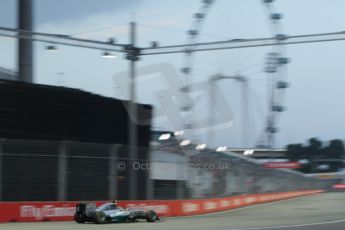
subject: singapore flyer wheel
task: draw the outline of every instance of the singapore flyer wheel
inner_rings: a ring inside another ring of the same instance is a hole
[[[263,13],[269,26],[270,36],[276,38],[276,44],[270,47],[266,55],[266,60],[264,70],[267,85],[266,98],[266,102],[267,108],[264,117],[260,123],[261,127],[254,141],[250,143],[243,141],[247,146],[242,147],[258,147],[273,148],[275,145],[275,137],[279,131],[278,126],[278,119],[281,113],[287,109],[284,105],[284,98],[289,85],[287,81],[286,67],[290,60],[286,56],[286,47],[280,43],[286,38],[282,29],[282,14],[278,13],[275,8],[276,4],[274,0],[261,0],[260,4],[263,6]],[[201,34],[206,33],[205,25],[209,17],[215,12],[211,10],[220,0],[202,0],[199,10],[193,14],[193,20],[191,24],[191,28],[187,31],[187,44],[191,45],[185,52],[183,56],[181,71],[182,78],[184,85],[181,90],[184,93],[191,94],[195,72],[196,61],[200,55],[192,49],[196,48],[193,45],[200,41]],[[193,111],[196,101],[185,103],[180,109],[182,113],[186,114],[184,132],[186,136],[185,139],[195,139],[195,131],[197,127],[193,117]],[[225,73],[213,73],[219,78],[236,80],[246,85],[244,88],[249,91],[248,85],[252,79],[240,74],[223,77],[229,75]],[[242,119],[249,119],[247,115],[242,114]],[[244,120],[242,124],[249,123],[249,121]],[[243,133],[248,128],[242,127]],[[241,95],[245,98],[245,92]],[[242,135],[244,140],[246,135]],[[234,3],[236,0],[232,0]]]

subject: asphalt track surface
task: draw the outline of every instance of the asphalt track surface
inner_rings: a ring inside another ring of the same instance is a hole
[[[345,230],[345,193],[324,193],[315,195],[302,197],[276,202],[257,205],[229,211],[204,215],[189,217],[182,217],[166,218],[161,221],[154,223],[141,222],[131,223],[106,224],[102,225],[92,224],[79,224],[72,222],[54,222],[32,223],[12,223],[0,224],[0,230],[60,230],[64,229],[79,230],[104,230],[108,229],[141,230],[171,230],[175,229],[188,230],[256,230],[267,229],[300,230],[312,229],[313,230]]]

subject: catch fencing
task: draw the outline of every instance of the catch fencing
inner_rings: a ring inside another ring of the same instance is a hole
[[[267,169],[255,161],[229,152],[217,152],[209,149],[195,150],[195,145],[179,146],[175,140],[152,143],[150,147],[138,147],[138,159],[128,159],[129,146],[114,144],[86,143],[80,142],[0,139],[0,201],[65,201],[110,200],[114,199],[123,200],[129,200],[130,189],[135,189],[136,200],[145,200],[197,199],[227,197],[236,195],[281,192],[316,189],[323,189],[329,185],[321,181],[291,170],[273,169]],[[130,186],[130,170],[134,171],[137,179],[135,188]]]

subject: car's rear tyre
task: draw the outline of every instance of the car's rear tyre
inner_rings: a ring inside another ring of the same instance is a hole
[[[85,220],[82,218],[76,213],[74,215],[74,220],[78,223],[85,223]]]
[[[152,210],[148,211],[146,214],[146,218],[147,222],[154,222],[159,219],[157,214]]]
[[[101,212],[97,212],[96,215],[96,220],[95,222],[99,224],[103,224],[107,222],[107,219],[105,213]]]

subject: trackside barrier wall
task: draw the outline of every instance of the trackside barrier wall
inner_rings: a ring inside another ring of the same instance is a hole
[[[202,199],[180,200],[154,200],[132,201],[119,201],[119,205],[125,208],[129,208],[145,210],[155,210],[160,216],[182,216],[203,214],[228,210],[256,204],[281,200],[323,192],[323,190],[309,190],[307,191],[284,192],[276,193],[256,194],[219,198]],[[0,203],[0,222],[29,222],[52,221],[72,221],[75,210],[75,206],[78,202],[74,202],[4,202]],[[96,204],[99,205],[108,201],[97,201]]]

